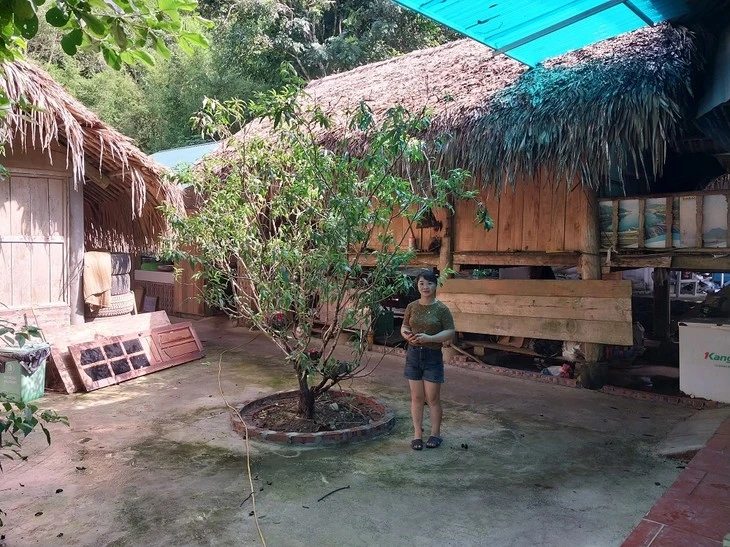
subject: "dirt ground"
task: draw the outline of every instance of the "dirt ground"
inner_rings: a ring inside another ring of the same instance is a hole
[[[251,442],[250,455],[260,525],[268,546],[343,545],[401,546],[407,544],[517,546],[556,545],[587,546],[618,546],[680,472],[679,462],[655,456],[655,449],[673,427],[698,411],[657,402],[648,402],[449,367],[444,392],[444,445],[417,453],[409,448],[411,429],[406,381],[402,377],[403,358],[368,354],[373,373],[345,388],[377,396],[395,410],[398,420],[394,432],[382,438],[338,448],[296,448]],[[7,546],[260,545],[251,511],[244,442],[231,428],[221,390],[231,405],[294,386],[293,376],[273,346],[262,337],[213,318],[195,324],[207,352],[207,358],[95,392],[71,396],[50,394],[39,402],[70,417],[71,427],[54,426],[51,447],[35,433],[26,443],[27,462],[7,462],[0,478],[0,508],[7,513],[6,526],[0,530]],[[317,500],[337,488],[348,487],[321,501]],[[218,363],[223,350],[220,379]]]

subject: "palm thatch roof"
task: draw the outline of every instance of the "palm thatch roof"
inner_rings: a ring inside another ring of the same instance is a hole
[[[36,148],[48,153],[49,159],[53,161],[52,149],[60,146],[66,153],[66,169],[70,168],[75,186],[84,184],[84,205],[87,248],[104,248],[117,251],[139,250],[154,247],[158,237],[166,228],[165,220],[157,207],[166,202],[182,210],[182,194],[178,187],[163,179],[165,169],[140,151],[131,140],[107,125],[66,91],[43,70],[27,62],[18,61],[4,64],[0,70],[0,86],[10,100],[31,105],[31,109],[15,106],[7,112],[0,137],[9,147]]]
[[[477,184],[501,186],[516,181],[520,175],[532,176],[545,168],[556,181],[577,178],[594,188],[608,181],[612,167],[646,163],[647,172],[661,172],[667,148],[677,136],[692,107],[692,77],[700,65],[692,33],[685,29],[665,24],[644,28],[562,56],[531,70],[506,56],[494,56],[491,50],[471,40],[461,40],[359,68],[311,82],[304,91],[338,122],[321,135],[323,145],[331,147],[346,140],[357,143],[357,137],[349,134],[344,119],[365,100],[377,116],[397,104],[416,111],[427,105],[433,110],[430,132],[435,135],[449,134],[453,137],[438,156],[441,168],[461,167],[471,171]]]

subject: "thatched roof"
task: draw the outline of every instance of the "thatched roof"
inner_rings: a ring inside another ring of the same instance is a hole
[[[565,55],[530,70],[508,57],[494,56],[491,50],[473,41],[463,40],[405,55],[311,82],[304,91],[341,122],[364,99],[377,115],[398,103],[414,111],[429,105],[434,112],[430,131],[435,134],[449,133],[454,136],[439,158],[442,168],[462,167],[472,172],[477,182],[486,185],[513,182],[519,174],[531,175],[545,167],[557,179],[580,177],[583,183],[596,186],[607,181],[612,163],[624,164],[629,158],[643,154],[660,172],[668,145],[673,141],[692,104],[692,75],[699,66],[691,32],[664,24],[635,31]],[[345,123],[338,123],[322,136],[322,144],[331,147],[349,137]]]
[[[8,146],[42,149],[52,161],[52,149],[60,145],[66,152],[66,169],[70,167],[75,185],[84,184],[84,199],[87,248],[104,248],[118,251],[143,249],[153,247],[158,237],[166,228],[166,223],[157,207],[166,201],[182,209],[182,196],[178,187],[162,179],[165,169],[140,151],[131,140],[102,122],[99,118],[68,93],[43,70],[26,62],[3,63],[0,73],[0,85],[12,102],[22,100],[34,107],[30,112],[14,107],[8,114],[3,137]]]

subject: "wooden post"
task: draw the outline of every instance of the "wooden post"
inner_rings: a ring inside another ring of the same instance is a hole
[[[85,323],[84,314],[83,279],[84,251],[85,234],[84,225],[83,183],[79,183],[75,190],[72,181],[69,181],[69,230],[67,251],[68,255],[68,302],[70,310],[70,322],[73,325]]]
[[[455,224],[452,211],[446,207],[443,229],[443,234],[441,240],[438,268],[441,275],[444,276],[443,272],[447,269],[453,267],[453,254],[454,228]],[[451,205],[453,206],[453,198],[450,198]]]
[[[455,225],[454,216],[451,210],[446,208],[443,228],[443,232],[439,257],[439,264],[438,266],[442,281],[448,277],[444,275],[445,270],[453,267],[453,255],[454,229]],[[456,355],[456,351],[449,342],[443,349],[443,357],[445,363],[450,363]],[[448,198],[453,208],[453,197]]]
[[[656,340],[666,340],[669,338],[670,322],[670,294],[669,271],[667,268],[655,268],[652,275],[654,285],[653,294],[654,296],[653,301],[654,305],[653,312],[653,334]]]
[[[583,229],[580,235],[580,254],[578,266],[578,270],[583,280],[601,280],[600,235],[598,200],[596,191],[584,186],[583,190],[585,198],[584,206],[581,210],[583,214],[582,223]],[[600,360],[602,353],[602,345],[593,343],[583,343],[585,359],[588,363]]]

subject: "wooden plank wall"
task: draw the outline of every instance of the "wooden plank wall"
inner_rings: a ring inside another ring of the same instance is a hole
[[[39,326],[44,332],[64,327],[70,325],[70,311],[68,306],[64,304],[59,305],[43,306],[28,308],[0,309],[0,318],[8,321],[17,325],[24,325],[26,324]]]
[[[201,269],[200,265],[193,268],[189,262],[185,261],[176,265],[179,272],[176,277],[174,285],[173,308],[172,313],[179,314],[201,316],[206,315],[206,308],[204,302],[198,298],[202,293],[204,279],[193,279],[193,275]]]
[[[3,274],[0,278],[0,302],[9,307],[38,306],[58,304],[68,302],[66,257],[67,253],[68,218],[68,179],[61,176],[25,174],[11,171],[11,176],[0,182],[0,270]]]
[[[394,236],[396,243],[402,241],[404,246],[408,246],[410,237],[415,238],[417,250],[426,251],[434,237],[441,237],[443,234],[443,230],[437,230],[433,228],[418,228],[414,223],[411,231],[408,227],[408,220],[402,216],[394,219],[390,231]],[[442,209],[437,209],[433,211],[436,220],[445,225],[446,211]],[[368,246],[371,248],[380,250],[381,248],[377,238],[377,233],[382,233],[382,230],[378,230],[373,236]]]
[[[452,311],[457,331],[485,334],[619,345],[633,345],[631,303],[631,281],[553,280],[478,280],[448,279],[439,290],[439,298]]]
[[[487,232],[476,220],[477,204],[473,201],[462,201],[456,204],[454,252],[499,252],[532,251],[554,252],[579,250],[580,218],[586,202],[586,196],[581,186],[573,185],[568,192],[565,182],[556,185],[555,180],[545,177],[519,181],[515,188],[505,187],[498,196],[492,189],[482,189],[480,196],[494,222],[494,228]]]

